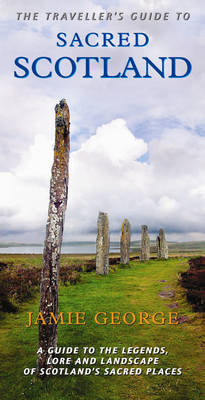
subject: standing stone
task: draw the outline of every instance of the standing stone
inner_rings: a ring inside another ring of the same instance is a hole
[[[121,263],[124,264],[128,264],[129,262],[130,241],[131,232],[130,229],[130,224],[128,220],[126,219],[125,218],[122,224],[121,239],[120,245],[121,255]]]
[[[99,213],[97,225],[98,233],[97,232],[96,251],[96,273],[98,274],[105,275],[109,273],[109,248],[110,244],[109,231],[109,225],[108,216],[106,213],[100,212]]]
[[[165,233],[163,229],[160,229],[159,234],[157,237],[157,253],[158,259],[168,259],[168,247],[165,236]]]
[[[69,109],[64,98],[55,108],[55,137],[54,160],[51,173],[50,190],[50,198],[48,212],[48,216],[46,228],[46,236],[44,245],[43,262],[40,290],[40,312],[46,324],[39,322],[39,347],[43,350],[38,354],[37,369],[38,375],[41,368],[48,368],[52,366],[47,364],[49,355],[47,350],[51,347],[56,347],[57,343],[57,324],[53,322],[58,320],[58,281],[61,247],[63,234],[64,220],[67,203],[68,185],[68,169],[70,144],[69,121]],[[52,313],[52,322],[51,320]]]
[[[150,256],[150,241],[148,233],[148,227],[146,225],[142,225],[142,230],[141,247],[141,254],[140,258],[142,262],[143,261],[149,260]]]
[[[159,234],[156,238],[156,243],[157,257],[159,260],[160,256],[159,258],[160,250],[160,241]]]

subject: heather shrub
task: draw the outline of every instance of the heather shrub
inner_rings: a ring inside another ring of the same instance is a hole
[[[39,289],[41,273],[41,267],[31,266],[27,267],[23,265],[17,265],[1,263],[0,266],[0,311],[9,312],[13,312],[17,311],[17,306],[12,303],[17,304],[32,298],[35,293]],[[60,267],[59,280],[65,285],[69,284],[74,285],[80,281],[80,273],[83,269],[82,265],[72,265],[70,266],[64,266]]]

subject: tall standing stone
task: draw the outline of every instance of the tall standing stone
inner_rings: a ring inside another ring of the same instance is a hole
[[[150,256],[150,241],[148,233],[148,227],[146,225],[142,225],[142,229],[141,246],[141,253],[140,257],[141,261],[144,261],[149,260]]]
[[[122,224],[121,239],[120,243],[121,259],[121,263],[124,264],[128,264],[129,262],[130,241],[131,232],[130,228],[130,224],[128,220],[126,219],[125,218]]]
[[[105,275],[109,273],[109,249],[110,245],[109,230],[109,225],[108,216],[106,213],[100,212],[98,218],[97,227],[97,231],[96,252],[96,273],[98,274]]]
[[[165,236],[165,233],[163,229],[160,229],[159,234],[157,237],[157,253],[158,259],[168,259],[168,247]]]
[[[48,359],[48,348],[57,346],[57,326],[53,319],[50,325],[51,312],[57,321],[58,317],[58,280],[61,248],[65,214],[67,204],[68,184],[68,171],[70,144],[69,119],[69,109],[64,98],[55,108],[55,137],[54,160],[51,173],[50,190],[50,198],[48,212],[48,216],[46,228],[46,236],[44,245],[43,262],[40,290],[40,312],[46,324],[39,323],[39,348],[43,349],[38,355],[37,367],[38,375],[41,368],[46,369],[50,367],[47,363]]]

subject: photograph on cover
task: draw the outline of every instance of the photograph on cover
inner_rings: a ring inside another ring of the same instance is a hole
[[[1,399],[6,400],[19,399],[134,400],[200,400],[205,396],[204,377],[205,231],[205,156],[204,77],[205,14],[203,1],[149,0],[110,0],[48,1],[0,0],[1,35],[0,39],[1,57],[0,80],[1,84],[0,183],[0,318],[1,322],[0,371]]]

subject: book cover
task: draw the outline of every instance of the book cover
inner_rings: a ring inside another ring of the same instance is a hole
[[[49,1],[33,2],[21,0],[11,2],[0,0],[1,29],[1,97],[0,244],[0,289],[1,349],[0,354],[1,398],[5,400],[20,399],[133,400],[201,400],[204,396],[204,299],[205,231],[204,224],[205,170],[204,107],[204,9],[202,1],[144,1]]]

